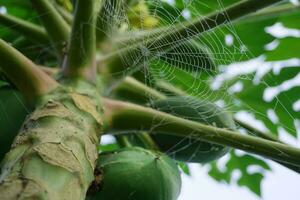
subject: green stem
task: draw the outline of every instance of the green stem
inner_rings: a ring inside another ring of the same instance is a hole
[[[53,5],[50,0],[30,0],[33,6],[39,15],[40,18],[56,50],[59,57],[61,58],[64,54],[64,48],[69,38],[70,28],[68,24],[66,22],[58,12]]]
[[[298,4],[297,6],[293,4],[289,3],[281,5],[280,5],[259,11],[260,12],[254,13],[252,14],[243,19],[243,21],[254,21],[258,19],[259,18],[269,18],[275,16],[279,16],[283,14],[288,13],[299,12],[300,7]]]
[[[73,22],[73,18],[72,14],[63,7],[55,3],[55,6],[57,10],[63,18],[68,24],[72,24]]]
[[[140,132],[142,133],[137,133],[136,136],[141,140],[139,141],[143,141],[141,142],[146,145],[147,149],[158,150],[159,150],[159,147],[157,145],[147,132]]]
[[[243,150],[247,152],[263,156],[267,158],[298,167],[300,166],[300,149],[283,144],[247,135],[243,135],[237,132],[212,126],[207,125],[184,119],[146,107],[124,102],[106,99],[103,99],[103,104],[105,109],[104,116],[105,123],[104,124],[106,130],[117,130],[128,131],[143,130],[147,131],[150,130],[154,132],[162,132],[167,134],[186,137],[187,134],[204,141]]]
[[[270,133],[266,133],[259,130],[253,127],[248,124],[243,122],[240,120],[236,118],[234,119],[236,123],[248,131],[249,134],[257,136],[261,138],[276,142],[284,144],[284,143],[277,138],[276,138]],[[298,173],[300,173],[300,167],[295,166],[287,163],[280,162],[275,160],[275,162],[276,162]]]
[[[11,16],[7,14],[0,14],[0,23],[8,28],[20,33],[25,36],[29,39],[42,44],[46,44],[49,42],[49,38],[46,32],[43,28],[39,26],[29,22],[13,16]]]
[[[42,95],[47,93],[57,87],[57,82],[45,73],[30,60],[23,55],[4,41],[0,39],[0,67],[4,73],[10,80],[18,88],[28,101],[34,102]]]
[[[101,1],[89,0],[76,0],[75,13],[71,37],[68,53],[66,65],[64,67],[64,75],[68,77],[85,77],[90,79],[94,79],[96,68],[95,56],[96,46],[96,34],[95,36],[96,25],[97,11],[100,6]]]
[[[266,133],[257,129],[250,125],[236,118],[235,117],[235,122],[240,126],[247,130],[250,134],[255,135],[261,138],[276,142],[283,143],[282,141],[281,141],[277,138],[273,136],[274,135],[270,133]]]
[[[157,81],[156,84],[157,87],[167,92],[169,92],[174,95],[179,96],[188,96],[188,94],[184,91],[180,89],[165,81],[159,80],[161,81]]]
[[[122,135],[118,135],[114,137],[116,138],[118,144],[121,148],[132,147],[131,143],[129,142],[126,136]]]
[[[124,95],[125,99],[128,97],[128,98],[132,97],[133,102],[135,100],[138,102],[147,102],[149,98],[158,99],[162,99],[166,98],[166,96],[156,90],[151,88],[137,80],[131,77],[128,76],[121,80],[122,81],[115,86],[114,86],[111,92],[113,96],[119,97],[123,98]]]

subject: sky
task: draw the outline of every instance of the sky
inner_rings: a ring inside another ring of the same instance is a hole
[[[216,182],[207,175],[207,168],[194,164],[190,164],[192,176],[190,177],[183,174],[182,177],[182,187],[181,194],[178,200],[220,200],[218,199],[227,200],[260,200],[258,199],[267,200],[299,200],[300,194],[300,176],[294,172],[291,171],[273,162],[269,162],[273,172],[268,172],[262,184],[262,198],[258,197],[254,194],[250,192],[247,188],[243,188],[235,185],[228,185]]]

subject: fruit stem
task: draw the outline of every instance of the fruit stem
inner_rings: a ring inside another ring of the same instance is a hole
[[[137,136],[144,145],[146,145],[147,149],[158,150],[159,150],[159,147],[157,145],[147,132],[141,132],[136,134]]]
[[[50,38],[54,47],[55,47],[58,57],[60,58],[65,55],[64,54],[64,47],[66,44],[68,40],[70,32],[70,27],[58,12],[53,5],[50,0],[31,0],[31,2],[33,6],[37,12]]]
[[[121,148],[132,147],[131,143],[129,141],[126,136],[122,135],[118,135],[114,137],[116,138],[118,144]]]
[[[242,21],[249,21],[254,20],[252,21],[257,21],[257,18],[262,18],[260,17],[266,18],[275,16],[279,16],[280,15],[288,12],[290,13],[294,12],[298,12],[300,8],[300,6],[299,5],[295,5],[291,3],[286,3],[288,4],[279,5],[275,7],[273,7],[266,9],[260,11],[256,13],[254,13],[250,15]]]
[[[230,130],[220,128],[184,119],[162,112],[149,108],[130,103],[103,98],[104,112],[104,126],[106,130],[139,131],[143,130],[145,131],[160,132],[172,135],[180,136],[184,137],[188,135],[197,139],[204,141],[234,148],[259,155],[274,160],[294,166],[300,167],[300,149],[284,144],[263,139],[252,136],[246,135]]]
[[[73,22],[73,18],[72,14],[63,7],[59,5],[56,3],[54,5],[57,10],[66,22],[71,25]]]
[[[40,96],[45,94],[49,92],[58,86],[58,83],[44,72],[44,71],[37,66],[30,60],[23,55],[4,41],[0,39],[0,66],[1,70],[9,79],[20,91],[24,96],[30,103],[35,103]]]
[[[68,51],[67,60],[64,64],[63,68],[64,76],[73,78],[82,77],[92,80],[91,79],[95,79],[96,71],[95,53],[96,49],[96,25],[97,11],[100,6],[101,1],[87,0],[76,0],[75,11],[71,37]]]
[[[257,129],[243,121],[235,117],[235,119],[234,119],[237,124],[245,129],[249,132],[249,134],[257,136],[261,138],[276,142],[283,143],[283,142],[278,139],[279,138],[274,137],[272,133],[266,133]]]
[[[280,143],[285,144],[285,143],[281,141],[277,138],[273,136],[274,135],[270,133],[266,133],[257,129],[246,123],[240,120],[235,117],[234,119],[236,123],[246,130],[250,135],[258,136],[258,137],[272,141]],[[275,162],[276,162],[298,173],[300,173],[300,167],[294,166],[286,163],[280,162],[275,160]]]
[[[145,97],[146,98],[152,98],[157,100],[161,100],[166,98],[166,96],[158,91],[152,88],[148,87],[148,86],[132,77],[128,76],[126,76],[126,77],[122,79],[122,81],[117,84],[112,90],[112,92],[118,92],[118,90],[124,90],[122,89],[129,90],[135,93],[140,96],[140,95]]]

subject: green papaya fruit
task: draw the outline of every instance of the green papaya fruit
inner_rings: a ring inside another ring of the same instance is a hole
[[[197,99],[190,97],[171,97],[164,100],[153,102],[152,107],[158,110],[183,118],[215,126],[222,128],[235,129],[234,121],[231,115],[214,104],[206,101]],[[151,136],[161,150],[169,155],[173,158],[177,160],[187,162],[206,163],[214,160],[219,158],[228,152],[229,148],[205,142],[189,137],[191,133],[187,133],[187,137],[174,136],[161,133],[152,133]]]
[[[4,85],[0,86],[0,161],[1,161],[5,154],[9,151],[10,147],[22,124],[28,112],[27,107],[26,109],[25,103],[22,97],[18,91],[14,89],[7,85]]]
[[[148,150],[138,147],[131,147],[129,148],[120,149],[115,152],[111,153],[100,154],[97,166],[96,168],[102,172],[103,178],[100,190],[88,198],[89,199],[125,200],[176,200],[179,195],[181,187],[181,180],[180,173],[176,164],[173,160],[164,154]]]

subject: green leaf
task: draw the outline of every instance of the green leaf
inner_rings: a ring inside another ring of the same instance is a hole
[[[281,22],[285,25],[294,24],[299,24],[300,20],[300,12],[294,10],[290,12],[279,13],[281,14],[276,16],[276,14],[264,16],[264,15],[255,17],[255,15],[250,17],[245,17],[222,27],[219,27],[211,31],[205,33],[200,37],[202,45],[206,46],[211,51],[214,56],[217,63],[221,65],[226,65],[231,63],[250,59],[261,55],[265,53],[271,53],[265,51],[265,46],[273,41],[274,41],[275,37],[269,34],[265,30],[265,28],[273,25],[277,22]],[[299,41],[294,41],[294,44],[289,38],[287,41],[283,41],[281,45],[283,46],[286,51],[282,50],[282,52],[277,54],[282,56],[281,60],[282,59],[292,55],[296,55],[296,53],[299,48],[297,44],[299,44]],[[232,44],[227,44],[225,38],[230,36],[232,39]],[[277,57],[271,54],[269,60],[278,60],[281,58],[275,58]],[[297,26],[293,25],[293,29]],[[258,37],[253,37],[257,35]]]
[[[189,176],[191,175],[189,167],[186,163],[180,162],[177,161],[177,163],[179,167],[183,173]]]
[[[30,111],[19,92],[7,85],[0,82],[0,162],[5,154],[10,148],[11,143],[12,145],[13,140],[17,134],[26,116]]]
[[[279,85],[281,85],[285,82],[295,77],[300,71],[299,66],[283,69],[277,76],[271,72],[266,74],[258,85],[254,85],[251,79],[249,80],[243,80],[244,89],[241,93],[236,93],[236,97],[241,100],[243,104],[240,108],[242,110],[249,110],[255,114],[256,118],[263,121],[266,126],[270,129],[272,133],[276,134],[278,132],[278,128],[281,127],[285,128],[292,136],[297,136],[296,128],[294,121],[296,119],[300,119],[300,113],[293,110],[293,103],[299,99],[298,95],[300,91],[300,87],[296,86],[289,90],[281,93],[275,98],[270,101],[266,101],[263,99],[264,93],[269,87],[273,88]],[[276,114],[278,118],[278,123],[273,123],[268,117],[266,112],[272,108]]]
[[[241,176],[238,178],[237,183],[240,186],[244,186],[246,187],[259,196],[261,196],[261,180],[262,182],[264,176],[264,172],[270,170],[270,168],[266,162],[262,160],[247,154],[243,155],[237,155],[233,150],[231,154],[230,153],[230,158],[225,165],[226,169],[225,171],[219,169],[216,163],[216,162],[212,164],[209,173],[210,176],[219,182],[222,181],[229,184],[232,183],[233,173],[233,172],[237,170],[241,172]],[[252,173],[248,171],[251,166],[252,166],[259,167],[260,171]]]

